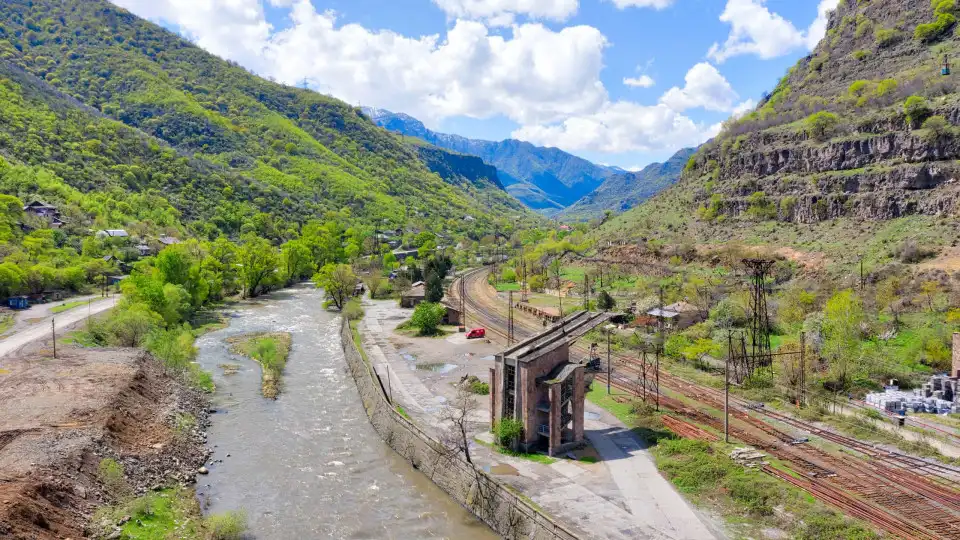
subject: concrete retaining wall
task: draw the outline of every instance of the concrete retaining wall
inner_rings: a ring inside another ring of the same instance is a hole
[[[540,510],[520,497],[508,487],[466,461],[461,453],[453,452],[398,413],[389,402],[379,379],[371,367],[361,356],[354,342],[349,324],[344,320],[341,329],[341,340],[348,367],[354,379],[370,422],[385,442],[454,499],[505,538],[537,540],[577,540],[577,536],[554,521]]]

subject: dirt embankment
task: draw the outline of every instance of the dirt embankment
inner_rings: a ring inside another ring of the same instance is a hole
[[[158,486],[179,482],[190,484],[209,454],[204,443],[208,412],[207,397],[181,383],[147,354],[137,349],[94,349],[64,348],[56,360],[43,353],[3,359],[3,369],[0,373],[0,482],[0,538],[39,540],[83,537],[89,517],[97,507],[110,502],[98,475],[101,459],[113,458],[124,466],[129,485],[139,494]]]

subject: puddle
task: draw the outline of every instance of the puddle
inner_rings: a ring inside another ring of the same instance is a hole
[[[444,363],[419,363],[415,365],[417,371],[428,371],[436,373],[445,374],[449,373],[458,368],[458,366],[454,364]]]
[[[483,468],[489,473],[495,475],[505,475],[518,476],[519,474],[518,470],[512,466],[507,464],[498,464]]]
[[[600,420],[601,416],[600,414],[594,412],[586,411],[584,413],[584,418],[587,420]]]
[[[418,362],[417,361],[416,357],[408,353],[404,352],[400,352],[400,354],[403,358],[409,362],[414,363]]]

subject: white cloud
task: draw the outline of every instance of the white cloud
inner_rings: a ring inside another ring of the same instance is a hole
[[[732,116],[734,119],[738,119],[754,110],[757,106],[757,102],[753,99],[749,99],[736,106],[732,112]]]
[[[735,103],[739,97],[727,80],[722,76],[716,68],[708,63],[704,62],[692,67],[685,76],[685,88],[674,87],[667,91],[661,98],[660,102],[679,112],[694,108],[702,107],[708,110],[726,112],[732,111]]]
[[[261,2],[257,0],[111,0],[116,4],[142,17],[156,21],[161,21],[177,26],[182,33],[201,47],[219,56],[228,57],[246,65],[256,61],[262,53],[262,46],[272,32],[272,27],[265,19]],[[290,0],[271,0],[272,4],[279,5]]]
[[[515,25],[501,34],[492,34],[486,22],[458,19],[444,35],[406,36],[393,32],[372,30],[357,24],[341,24],[333,12],[318,12],[309,0],[113,0],[137,14],[172,25],[205,49],[236,62],[255,72],[289,84],[308,83],[310,87],[354,104],[370,105],[405,112],[435,127],[442,118],[458,116],[490,118],[502,115],[522,125],[513,136],[536,143],[557,146],[570,151],[593,150],[612,153],[639,150],[669,150],[702,142],[711,130],[663,103],[649,106],[625,101],[611,102],[600,77],[607,40],[598,29],[588,26],[572,26],[556,31],[536,23]],[[734,101],[716,80],[702,86],[688,80],[683,96],[700,104],[730,110]],[[266,21],[263,8],[265,2],[288,10],[289,25],[278,32]],[[534,3],[502,2],[500,6],[526,6],[528,15],[534,12]],[[642,86],[654,81],[643,74],[631,80]],[[500,11],[471,12],[496,16]],[[464,7],[476,5],[462,0]]]
[[[433,2],[451,18],[462,18],[484,20],[492,25],[501,26],[510,26],[517,15],[561,21],[566,20],[577,12],[579,5],[579,0],[433,0]]]
[[[825,34],[828,13],[837,6],[839,0],[821,0],[818,6],[818,16],[808,29],[800,30],[795,25],[778,14],[772,12],[765,6],[765,0],[728,0],[720,20],[731,25],[731,31],[727,39],[723,44],[715,43],[708,52],[709,57],[719,63],[737,55],[754,54],[765,60],[781,56],[801,47],[813,48]]]
[[[623,78],[623,84],[633,87],[649,88],[655,85],[654,79],[647,75],[640,75],[639,77],[633,78]]]
[[[645,7],[657,9],[663,9],[673,4],[675,0],[610,0],[618,9],[625,9],[629,7]]]
[[[708,138],[710,128],[697,124],[687,117],[664,105],[645,106],[625,101],[618,101],[607,104],[596,113],[571,117],[558,124],[524,126],[514,132],[513,137],[536,144],[556,147],[569,151],[592,151],[608,153],[618,153],[634,151],[660,151],[700,144]]]
[[[829,17],[829,13],[835,9],[839,5],[839,0],[821,0],[818,6],[818,16],[809,28],[806,35],[807,46],[810,50],[814,49],[826,33]]]

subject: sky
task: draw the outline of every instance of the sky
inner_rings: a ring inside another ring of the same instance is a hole
[[[635,170],[651,162],[665,160],[681,147],[698,145],[717,134],[724,119],[749,111],[797,60],[807,55],[824,35],[828,13],[839,0],[112,0],[115,4],[177,32],[213,54],[235,61],[259,75],[288,84],[303,85],[354,104],[408,113],[438,131],[491,140],[514,138],[562,149],[595,162]]]

